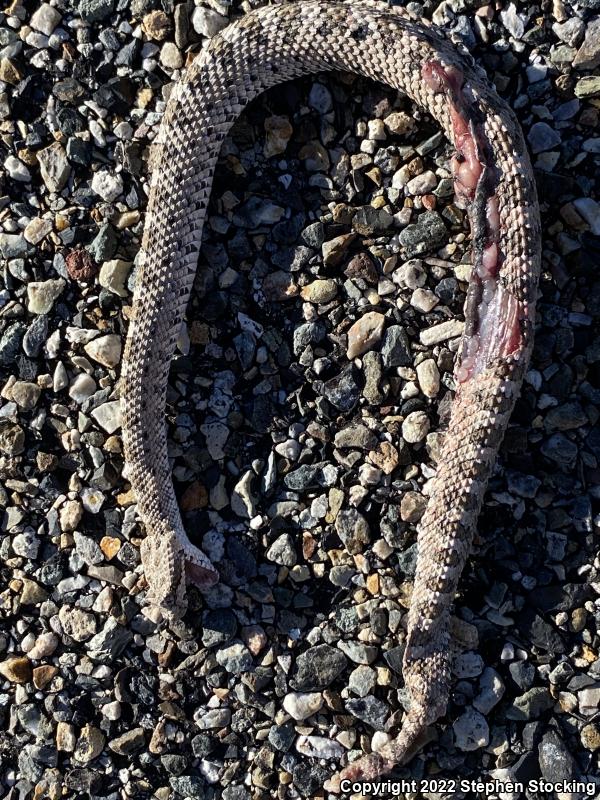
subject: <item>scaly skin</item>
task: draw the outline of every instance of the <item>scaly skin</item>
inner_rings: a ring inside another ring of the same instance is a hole
[[[174,88],[154,148],[150,196],[140,257],[140,268],[122,372],[123,434],[127,467],[147,534],[141,551],[151,600],[175,615],[185,612],[185,580],[207,587],[219,577],[207,557],[190,542],[184,530],[173,489],[164,418],[168,372],[192,287],[215,165],[223,139],[246,104],[264,90],[283,81],[324,70],[346,70],[374,78],[402,91],[433,115],[464,155],[463,163],[473,163],[473,147],[487,146],[484,166],[496,173],[486,192],[499,209],[499,229],[486,234],[485,205],[474,197],[470,210],[477,262],[486,236],[495,235],[499,254],[496,276],[500,313],[507,308],[511,317],[510,330],[477,361],[477,368],[463,371],[429,504],[419,528],[417,565],[404,660],[404,675],[412,703],[398,738],[378,753],[347,766],[341,777],[372,778],[407,759],[420,734],[444,712],[448,696],[449,669],[448,614],[470,546],[486,483],[518,392],[531,349],[535,297],[540,265],[540,226],[534,182],[521,131],[511,110],[501,101],[483,75],[429,25],[413,21],[403,10],[374,2],[342,3],[316,1],[270,6],[251,13],[216,36]],[[459,108],[453,106],[449,94],[425,79],[423,69],[460,77],[463,86]],[[461,124],[475,107],[480,115],[476,127]],[[474,311],[467,323],[471,334],[477,333],[478,319]],[[482,281],[473,279],[470,293],[477,299]]]

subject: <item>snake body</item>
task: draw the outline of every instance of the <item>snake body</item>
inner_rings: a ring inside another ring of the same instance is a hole
[[[327,2],[312,0],[254,10],[212,39],[171,93],[153,152],[149,200],[122,372],[123,435],[127,468],[147,534],[141,549],[150,600],[175,614],[185,611],[185,581],[208,587],[219,577],[206,555],[191,543],[184,530],[175,495],[168,456],[165,411],[168,373],[193,283],[214,170],[222,142],[242,109],[262,91],[286,80],[326,70],[345,70],[375,79],[405,93],[435,118],[458,150],[453,163],[457,199],[469,209],[473,243],[473,272],[468,293],[462,355],[456,374],[457,390],[429,502],[418,529],[418,557],[406,637],[403,675],[412,701],[398,736],[381,750],[347,766],[344,778],[370,778],[408,759],[423,730],[444,713],[449,693],[449,612],[471,543],[486,484],[518,393],[531,350],[536,292],[540,266],[540,222],[532,171],[522,133],[513,112],[498,96],[483,74],[431,25],[413,20],[405,11],[376,2]]]

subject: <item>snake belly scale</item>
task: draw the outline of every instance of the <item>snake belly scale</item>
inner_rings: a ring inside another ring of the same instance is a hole
[[[418,531],[418,559],[406,634],[403,672],[411,703],[398,735],[382,749],[346,766],[343,777],[370,779],[409,759],[424,729],[444,713],[449,693],[449,612],[470,547],[486,484],[518,393],[531,351],[541,247],[539,213],[531,166],[521,131],[514,114],[472,62],[457,51],[434,26],[414,20],[401,9],[374,2],[327,2],[311,0],[267,7],[252,12],[219,33],[193,62],[184,79],[174,86],[153,149],[149,199],[121,379],[123,434],[127,473],[137,497],[139,513],[147,529],[141,552],[150,600],[176,616],[186,611],[185,582],[210,587],[219,577],[206,555],[191,543],[184,530],[173,487],[165,421],[167,376],[194,280],[213,175],[222,142],[243,108],[261,92],[284,81],[325,70],[345,70],[375,79],[403,92],[435,118],[457,149],[452,165],[457,199],[469,210],[473,244],[473,269],[465,308],[466,322],[462,351],[456,373],[457,390],[432,492]]]

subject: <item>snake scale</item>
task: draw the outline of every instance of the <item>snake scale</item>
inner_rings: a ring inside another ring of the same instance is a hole
[[[222,141],[245,106],[264,90],[296,77],[328,70],[345,70],[378,80],[402,92],[433,116],[457,149],[452,165],[457,203],[468,209],[472,234],[473,266],[465,308],[465,328],[455,376],[457,389],[433,487],[418,530],[418,557],[405,643],[403,672],[411,703],[398,736],[382,749],[348,765],[341,775],[351,779],[370,779],[409,759],[424,729],[444,713],[449,693],[450,609],[470,547],[486,484],[521,384],[531,351],[541,247],[539,212],[532,171],[522,133],[513,113],[469,57],[462,55],[431,24],[413,19],[404,10],[373,1],[341,3],[313,0],[266,7],[253,11],[221,31],[195,59],[184,78],[174,86],[153,149],[149,199],[122,373],[123,435],[127,470],[147,533],[141,547],[150,600],[173,614],[184,613],[186,581],[207,588],[219,578],[207,556],[190,542],[184,530],[175,495],[168,454],[165,414],[168,373],[194,280],[213,176]]]

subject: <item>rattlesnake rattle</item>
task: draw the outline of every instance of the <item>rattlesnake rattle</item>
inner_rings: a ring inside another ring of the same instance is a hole
[[[472,61],[458,52],[433,25],[412,19],[404,10],[373,1],[343,3],[312,0],[254,10],[213,38],[173,89],[153,149],[149,200],[121,378],[123,436],[127,470],[147,533],[141,547],[149,600],[176,616],[185,612],[185,581],[207,588],[219,578],[207,556],[189,541],[178,510],[168,457],[165,413],[168,372],[192,288],[214,171],[222,142],[243,108],[261,92],[286,80],[326,70],[345,70],[375,79],[405,93],[437,120],[458,151],[452,162],[457,202],[469,209],[473,244],[473,268],[465,308],[466,321],[456,378],[457,389],[432,491],[418,530],[418,557],[407,629],[403,672],[411,703],[398,736],[382,749],[346,766],[341,778],[369,780],[410,759],[422,732],[445,712],[449,691],[449,612],[469,550],[486,484],[518,393],[531,350],[541,246],[539,212],[531,166],[517,119]]]

